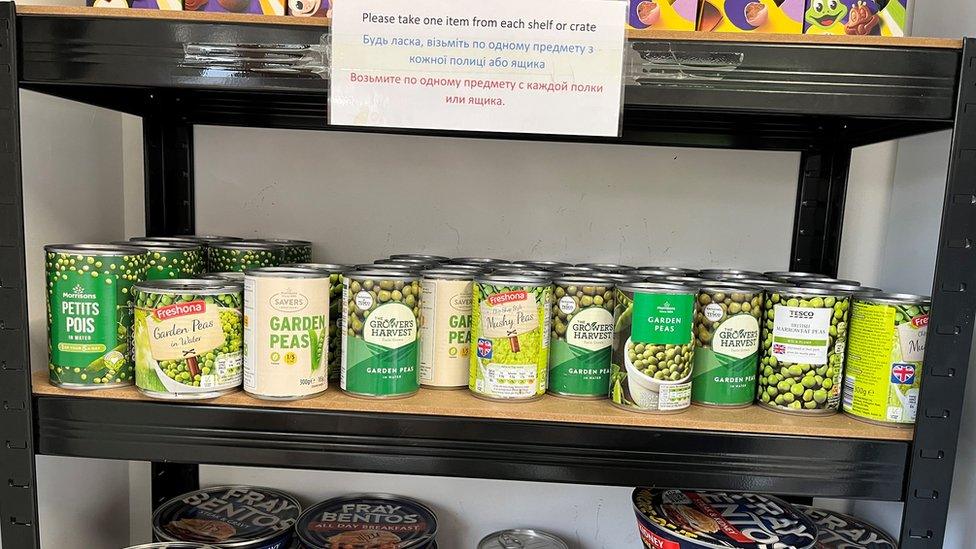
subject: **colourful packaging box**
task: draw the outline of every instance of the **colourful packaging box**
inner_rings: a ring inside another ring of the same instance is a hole
[[[675,30],[694,31],[697,15],[698,0],[630,0],[627,27],[633,29]],[[304,0],[288,0],[290,2]]]
[[[115,8],[152,9],[158,10],[177,11],[183,11],[183,0],[88,0],[87,4],[94,7]]]
[[[302,17],[331,17],[332,4],[331,0],[287,0],[287,14],[291,16]]]
[[[909,11],[908,0],[807,0],[804,15],[804,33],[808,34],[905,36]]]
[[[803,34],[803,13],[806,0],[702,0],[699,8],[697,29],[701,31],[716,32],[745,32]]]
[[[285,0],[185,0],[184,5],[184,9],[188,11],[222,12],[237,13],[247,13],[269,15],[285,15]]]

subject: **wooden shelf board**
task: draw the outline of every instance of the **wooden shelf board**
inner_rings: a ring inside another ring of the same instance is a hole
[[[914,37],[849,36],[772,34],[768,33],[719,33],[628,29],[627,37],[631,39],[650,40],[663,40],[770,43],[793,45],[813,44],[830,45],[912,47],[950,49],[961,49],[962,41],[957,39]],[[240,23],[270,25],[291,25],[309,27],[329,27],[330,19],[283,16],[185,11],[168,11],[141,9],[119,9],[82,7],[17,5],[17,15],[57,16],[64,17],[105,17],[224,23]]]
[[[200,404],[222,406],[260,407],[272,409],[299,409],[358,413],[362,412],[568,423],[749,433],[756,434],[827,437],[876,440],[912,441],[913,429],[886,427],[862,422],[841,414],[817,417],[803,417],[780,413],[757,406],[737,409],[720,409],[694,406],[682,413],[662,415],[633,413],[616,408],[607,401],[585,401],[546,396],[538,401],[522,403],[506,403],[487,401],[474,397],[465,390],[448,391],[423,389],[412,397],[394,400],[374,400],[355,398],[331,388],[325,393],[310,399],[282,402],[256,399],[243,392],[235,392],[215,399],[199,401],[177,401],[181,404]],[[144,396],[133,387],[87,391],[64,389],[50,384],[46,371],[40,371],[33,374],[33,392],[37,396],[166,402]]]

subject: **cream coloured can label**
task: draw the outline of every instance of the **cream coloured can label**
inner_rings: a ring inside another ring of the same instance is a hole
[[[468,385],[469,371],[472,295],[472,282],[468,280],[447,280],[425,279],[422,288],[420,337],[421,345],[419,376],[421,385],[436,387],[464,387]]]
[[[244,292],[244,333],[245,339],[244,390],[252,394],[274,398],[302,397],[320,392],[327,388],[328,325],[330,284],[328,276],[313,278],[256,277],[246,276]]]

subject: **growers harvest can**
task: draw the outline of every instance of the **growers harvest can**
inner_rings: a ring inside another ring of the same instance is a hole
[[[921,379],[930,308],[930,298],[915,295],[875,293],[868,295],[855,295],[851,309],[847,364],[844,378],[843,407],[844,412],[857,418],[888,425],[909,426],[915,423]]]
[[[550,336],[550,311],[552,290],[548,279],[513,275],[477,277],[473,286],[471,349],[469,388],[477,397],[506,401],[523,401],[539,398],[546,392]]]
[[[132,384],[133,366],[128,342],[132,326],[132,284],[142,279],[145,272],[145,256],[143,248],[113,245],[79,244],[75,245],[50,245],[45,247],[46,268],[49,359],[49,376],[53,384],[76,389],[100,388]]]
[[[326,390],[330,294],[329,273],[321,270],[301,268],[271,267],[245,271],[244,288],[244,360],[243,385],[246,392],[260,398],[283,400],[305,398]]]
[[[695,348],[692,390],[692,402],[703,405],[727,407],[743,407],[751,405],[755,399],[760,331],[759,319],[762,314],[763,292],[758,287],[720,282],[705,282],[698,295],[698,304],[695,315]]]
[[[416,274],[403,271],[376,271],[353,271],[346,275],[343,293],[343,338],[340,383],[342,390],[355,396],[371,398],[394,398],[410,396],[419,390],[418,367],[418,320],[420,316],[420,283]]]
[[[616,291],[615,322],[609,397],[614,404],[632,411],[654,413],[673,413],[689,408],[691,397],[691,379],[694,351],[692,333],[697,291],[694,287],[676,284],[650,283],[631,283],[619,285]]]
[[[613,315],[614,303],[613,284],[604,279],[580,277],[561,277],[554,280],[554,302],[552,306],[552,344],[549,374],[549,392],[556,395],[579,398],[602,399],[607,397],[610,378],[610,366],[614,324]]]

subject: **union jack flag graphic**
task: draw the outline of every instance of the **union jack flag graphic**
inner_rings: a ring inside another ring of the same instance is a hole
[[[892,365],[891,376],[891,382],[895,384],[913,384],[916,371],[915,373],[915,368],[912,364],[904,363],[896,363]]]
[[[781,344],[774,344],[772,349],[774,354],[781,354],[785,352],[786,350],[785,345]]]
[[[491,339],[479,338],[477,346],[477,352],[478,358],[483,358],[488,359],[492,358],[492,344]]]

